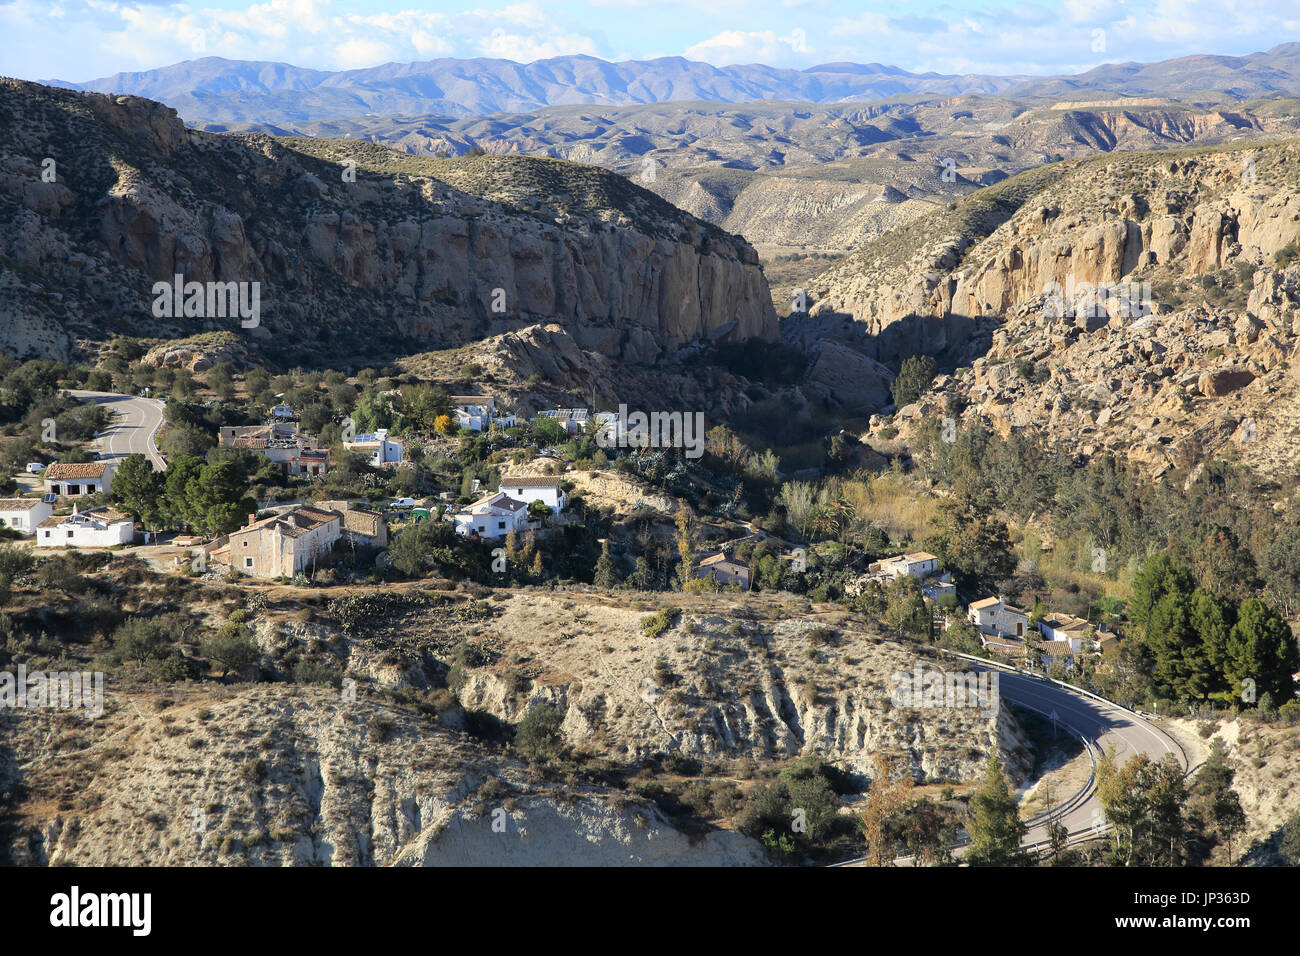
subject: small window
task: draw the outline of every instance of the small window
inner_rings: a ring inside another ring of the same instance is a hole
[[[66,536],[70,539],[74,537],[74,530],[71,529],[66,532]]]
[[[246,539],[242,541],[242,546],[246,549],[249,545],[249,543],[247,539]]]
[[[251,557],[245,557],[245,568],[252,568],[255,560]]]

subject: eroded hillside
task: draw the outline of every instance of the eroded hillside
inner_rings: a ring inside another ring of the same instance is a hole
[[[891,699],[894,673],[943,667],[931,650],[887,638],[862,617],[783,595],[674,595],[678,603],[584,589],[456,589],[446,582],[372,589],[266,586],[237,590],[178,577],[149,582],[131,559],[117,559],[93,576],[130,610],[164,607],[183,595],[197,627],[177,644],[184,657],[195,655],[203,631],[240,604],[261,651],[257,667],[226,676],[197,666],[190,681],[160,682],[129,662],[115,663],[104,638],[87,629],[77,641],[36,640],[23,655],[28,668],[104,667],[108,672],[104,714],[96,719],[39,707],[5,711],[0,751],[1,830],[12,859],[43,863],[359,865],[486,863],[765,863],[768,857],[743,830],[748,796],[794,757],[834,761],[862,786],[874,771],[874,753],[898,754],[916,780],[962,788],[978,779],[991,748],[1001,751],[1015,780],[1026,781],[1034,762],[1021,727],[1007,709],[899,707]],[[541,709],[557,714],[554,757],[542,760],[523,743],[522,728]],[[42,609],[12,608],[15,617],[72,613],[76,599],[65,597]]]

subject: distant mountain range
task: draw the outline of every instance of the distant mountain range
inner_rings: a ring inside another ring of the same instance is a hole
[[[1069,97],[1084,91],[1131,95],[1203,95],[1231,99],[1300,94],[1300,43],[1292,42],[1243,57],[1200,55],[1153,63],[1107,64],[1078,75],[1052,77],[920,74],[881,64],[828,63],[800,70],[751,65],[720,67],[676,57],[614,63],[588,56],[565,56],[524,64],[502,59],[443,59],[334,72],[305,69],[282,63],[242,61],[208,57],[150,71],[126,73],[82,83],[53,80],[48,84],[86,91],[135,94],[168,103],[189,123],[300,123],[315,120],[373,115],[436,115],[462,117],[580,104],[615,106],[664,102],[781,100],[820,103],[875,100],[902,95],[992,94]]]

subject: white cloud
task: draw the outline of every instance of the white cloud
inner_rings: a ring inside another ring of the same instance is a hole
[[[584,36],[554,32],[539,41],[536,37],[507,32],[502,28],[495,28],[491,34],[477,42],[478,49],[485,56],[528,62],[560,56],[579,54],[595,55],[598,49],[592,40]]]
[[[858,0],[584,0],[367,0],[0,0],[0,30],[19,41],[0,45],[0,74],[84,80],[123,70],[149,69],[202,55],[282,61],[324,70],[451,56],[498,56],[521,61],[580,53],[627,60],[677,54],[719,65],[757,63],[800,68],[827,61],[885,62],[918,72],[1055,73],[1123,60],[1151,61],[1197,53],[1246,53],[1268,48],[1300,34],[1295,0],[987,0],[987,5],[954,4],[949,0],[892,0],[868,4]],[[1105,30],[1105,50],[1094,50],[1093,30]]]
[[[487,54],[524,61],[575,53],[599,54],[598,45],[592,38],[551,21],[547,9],[535,2],[522,2],[450,12],[402,8],[365,12],[332,0],[265,0],[230,9],[144,0],[64,0],[59,9],[66,19],[77,20],[87,48],[65,61],[75,65],[50,68],[48,55],[40,73],[13,69],[17,75],[87,80],[110,72],[153,68],[200,56],[221,56],[233,59],[276,60],[322,69],[352,69],[386,62]],[[38,0],[0,0],[0,24],[15,25],[51,51],[62,51],[61,27],[55,28]],[[112,63],[111,69],[95,68],[94,63]]]
[[[751,63],[760,63],[776,66],[788,66],[814,52],[805,31],[796,27],[789,35],[782,36],[773,31],[753,31],[725,30],[706,40],[688,47],[684,55],[689,59],[701,60],[717,66]]]

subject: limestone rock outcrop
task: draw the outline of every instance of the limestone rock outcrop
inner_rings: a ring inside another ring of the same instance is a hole
[[[613,360],[651,363],[694,340],[777,336],[776,317],[758,257],[746,242],[692,217],[613,173],[554,160],[485,156],[457,160],[417,159],[366,143],[274,139],[263,135],[224,135],[186,129],[171,109],[138,97],[84,94],[5,79],[0,82],[0,247],[15,284],[55,289],[60,298],[29,291],[8,305],[25,324],[53,317],[69,336],[95,340],[116,332],[167,339],[213,330],[241,331],[270,357],[288,363],[348,362],[457,344],[542,322],[558,323],[584,343],[599,341]],[[178,275],[186,282],[258,283],[259,313],[255,326],[218,314],[159,315],[153,285]]]

